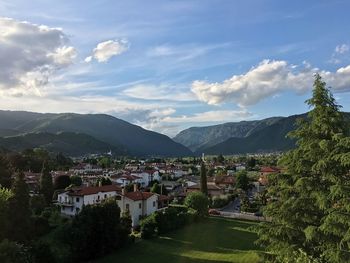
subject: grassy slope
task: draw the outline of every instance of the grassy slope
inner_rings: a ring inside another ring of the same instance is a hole
[[[150,240],[142,241],[127,248],[122,249],[96,262],[107,263],[111,262],[146,263],[162,262],[171,263],[176,262],[187,263],[192,263],[209,262],[213,263],[226,262],[245,262],[249,263],[260,262],[258,247],[253,244],[257,236],[247,229],[255,223],[221,218],[210,218],[208,221],[201,223],[191,225],[175,232],[162,237]]]

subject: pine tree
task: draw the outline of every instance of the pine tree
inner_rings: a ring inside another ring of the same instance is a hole
[[[43,166],[40,179],[40,192],[44,197],[48,205],[51,204],[53,196],[53,192],[54,192],[52,176],[49,171],[49,170],[44,162]]]
[[[207,182],[206,169],[204,161],[203,160],[201,164],[200,177],[200,188],[201,192],[205,194],[206,196],[208,195]]]
[[[274,255],[274,262],[296,262],[297,258],[311,262],[315,259],[319,262],[348,262],[350,233],[349,227],[350,221],[349,191],[350,147],[350,140],[347,136],[347,129],[346,124],[333,96],[317,73],[315,79],[312,98],[305,102],[312,108],[306,119],[302,119],[297,122],[298,128],[289,135],[296,140],[297,148],[286,153],[279,163],[287,169],[285,174],[272,175],[269,179],[269,186],[268,193],[270,201],[265,210],[265,215],[271,218],[272,222],[262,224],[258,230],[259,238],[258,242],[266,247],[267,251]]]
[[[30,219],[31,213],[29,205],[29,199],[30,199],[28,187],[24,179],[24,174],[19,172],[16,176],[12,189],[13,195],[9,200],[9,219],[8,238],[15,241],[24,242],[29,239],[30,231]]]

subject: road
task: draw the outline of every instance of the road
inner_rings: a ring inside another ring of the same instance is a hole
[[[221,211],[226,212],[230,212],[239,213],[240,211],[240,200],[239,198],[235,198],[234,201],[232,201],[226,206],[218,210]]]

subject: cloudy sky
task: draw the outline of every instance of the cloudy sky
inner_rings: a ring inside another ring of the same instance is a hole
[[[253,1],[203,0],[183,0],[73,1],[69,0],[53,1],[1,0],[0,8],[0,110],[23,110],[45,112],[107,113],[147,128],[173,136],[182,129],[193,126],[202,126],[232,121],[259,119],[272,116],[286,116],[304,112],[308,109],[303,102],[310,96],[314,72],[319,72],[330,86],[345,111],[350,111],[350,2],[338,0],[328,1],[318,0],[302,1],[258,0]]]

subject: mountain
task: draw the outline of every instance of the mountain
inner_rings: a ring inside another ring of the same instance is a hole
[[[289,117],[280,119],[274,123],[259,130],[251,134],[246,137],[240,138],[234,137],[229,139],[210,147],[205,148],[201,148],[197,150],[197,154],[203,153],[210,154],[223,154],[227,155],[234,154],[257,153],[265,153],[270,152],[285,151],[291,149],[295,146],[295,141],[290,139],[286,137],[287,133],[295,129],[295,123],[296,119],[301,117],[305,117],[307,115],[294,115]]]
[[[182,131],[173,138],[173,140],[184,145],[194,151],[201,149],[208,148],[217,144],[223,142],[228,139],[233,137],[240,138],[246,137],[258,131],[275,123],[284,117],[273,117],[261,120],[251,121],[231,122],[218,125],[203,127],[193,127]]]
[[[146,156],[188,156],[193,154],[189,149],[166,136],[152,131],[146,130],[138,126],[106,114],[77,114],[73,113],[51,114],[47,114],[19,111],[0,111],[0,136],[11,136],[26,135],[32,133],[44,133],[56,134],[60,132],[67,132],[83,134],[90,136],[97,140],[108,144],[119,150],[119,152],[125,152],[126,150],[129,155]]]
[[[26,149],[33,148],[42,148],[47,150],[50,152],[62,152],[70,156],[79,156],[83,155],[87,153],[105,153],[111,150],[113,153],[123,154],[123,149],[116,147],[104,142],[98,140],[91,136],[85,134],[66,132],[62,132],[55,134],[48,133],[44,132],[39,132],[37,133],[29,133],[21,135],[0,138],[0,144],[3,148],[14,151],[22,151]]]
[[[228,155],[233,154],[256,153],[265,153],[290,150],[295,146],[295,141],[286,137],[288,133],[296,128],[296,120],[299,118],[307,118],[307,113],[299,115],[295,115],[281,118],[262,128],[251,132],[250,134],[242,138],[233,137],[215,145],[210,147],[204,147],[197,149],[196,154],[206,153],[207,154],[224,154]],[[349,124],[350,129],[350,113],[343,113]]]

